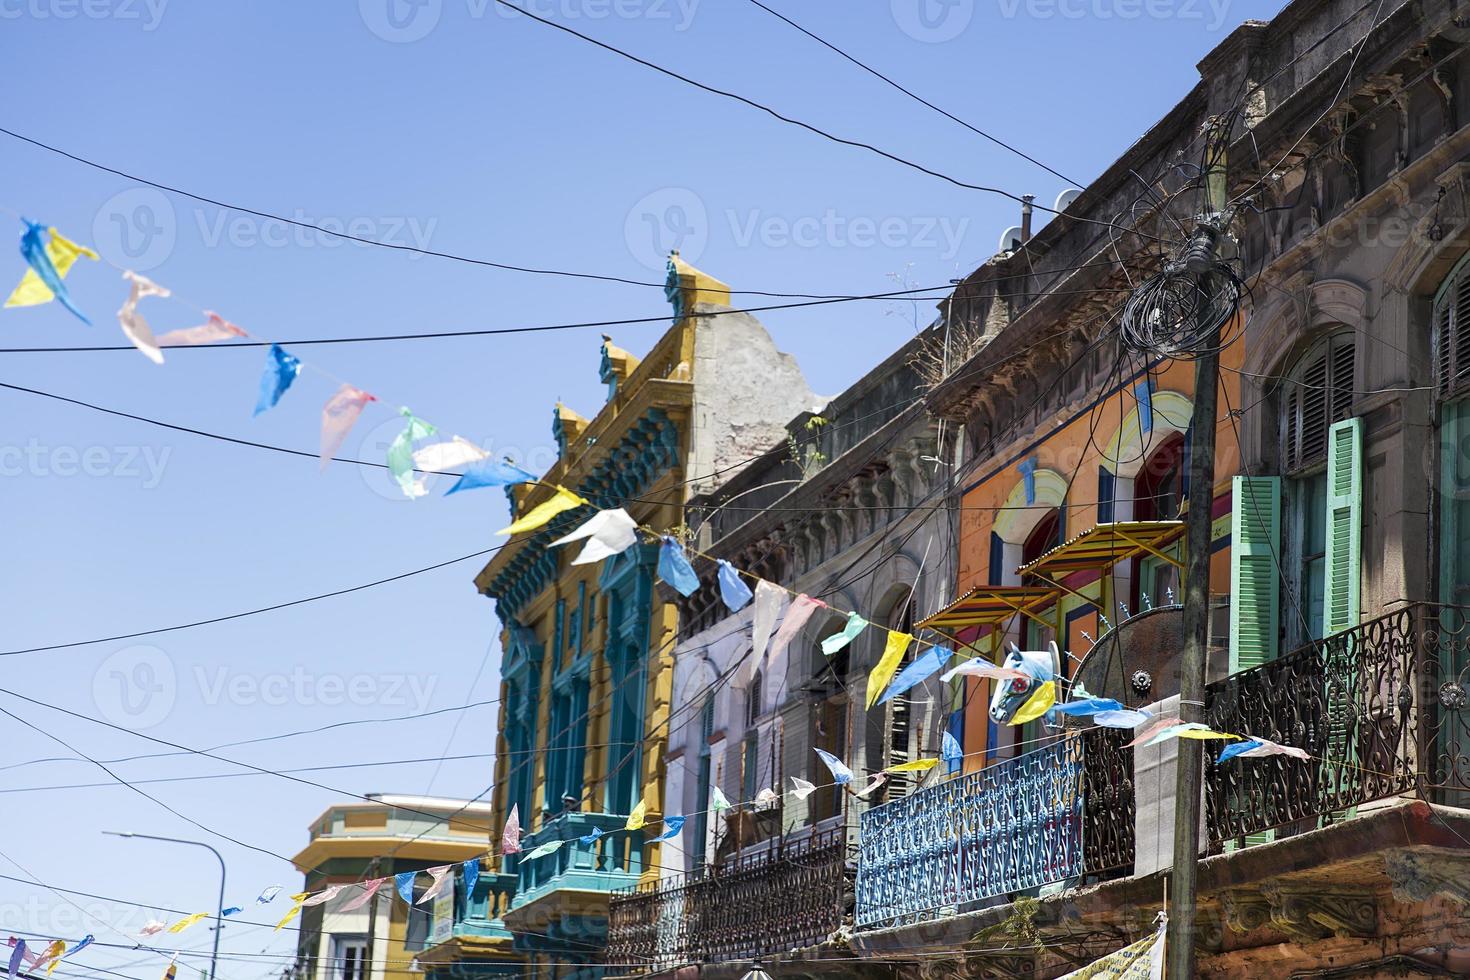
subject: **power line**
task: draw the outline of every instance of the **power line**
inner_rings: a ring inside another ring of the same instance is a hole
[[[1027,203],[1022,196],[999,188],[966,182],[867,143],[838,136],[816,126],[783,114],[771,107],[741,95],[706,84],[585,34],[565,25],[541,16],[506,0],[494,0],[498,4],[546,26],[571,35],[593,45],[705,92],[735,101],[763,112],[784,123],[801,128],[821,137],[843,145],[866,150],[891,161],[947,182],[961,188],[999,195],[1019,203]],[[1074,220],[1114,228],[1119,227],[1113,222],[1073,216]],[[1162,241],[1136,229],[1120,229],[1157,241]],[[1033,208],[1053,214],[1062,212],[1034,203]]]
[[[364,335],[335,338],[313,338],[273,341],[232,341],[172,347],[168,350],[247,349],[276,345],[294,347],[349,343],[366,343],[519,334],[668,322],[673,317],[665,315],[598,321],[584,321],[521,327],[474,329],[391,335]],[[945,285],[860,295],[810,300],[793,303],[711,310],[687,314],[694,318],[737,315],[868,300],[903,298],[942,301],[948,294],[949,286]],[[136,351],[137,347],[128,344],[49,347],[0,348],[0,354]],[[913,294],[942,290],[947,294],[942,296],[918,296]]]
[[[495,757],[493,753],[470,754],[330,765],[323,765],[280,770],[284,773],[296,773],[345,770],[437,762],[489,759]],[[168,777],[141,778],[132,780],[134,784],[168,783],[256,776],[261,773],[239,772],[227,772]],[[114,782],[83,783],[0,788],[0,794],[110,787],[118,785]]]
[[[361,591],[439,569],[464,561],[485,556],[501,550],[506,545],[501,545],[479,551],[428,566],[359,585],[231,614],[187,623],[101,638],[5,651],[0,651],[0,657],[72,648],[80,646],[131,639],[234,620]]]
[[[357,236],[307,221],[230,203],[124,171],[6,128],[0,127],[0,133],[97,170],[143,185],[216,207],[306,229],[346,241],[484,267],[536,275],[565,277],[665,289],[666,281],[644,281],[609,275],[515,265],[404,244],[383,241]],[[731,290],[731,293],[781,298],[828,299],[858,298],[839,294],[792,293],[756,290]]]
[[[971,124],[923,98],[891,78],[868,65],[758,0],[749,0],[753,4],[877,78],[914,100],[1006,150],[1036,165],[1069,184],[1080,185],[1079,181],[1070,178],[1012,145]]]

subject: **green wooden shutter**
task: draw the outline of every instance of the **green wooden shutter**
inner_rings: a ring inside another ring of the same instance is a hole
[[[1328,483],[1326,525],[1326,582],[1323,614],[1324,634],[1329,635],[1358,625],[1361,540],[1361,495],[1362,419],[1352,418],[1332,424],[1329,437],[1327,472]]]
[[[1324,634],[1329,637],[1358,626],[1361,543],[1361,471],[1363,424],[1359,417],[1334,423],[1329,434],[1327,474],[1325,579],[1323,618]],[[1351,796],[1361,776],[1356,766],[1355,729],[1356,651],[1350,635],[1326,644],[1324,664],[1328,680],[1325,696],[1327,715],[1327,745],[1322,767],[1323,784],[1333,792]],[[1322,823],[1339,822],[1353,816],[1353,809],[1336,811]]]
[[[1279,575],[1277,566],[1280,550],[1281,478],[1273,476],[1260,477],[1235,476],[1233,480],[1229,658],[1231,673],[1275,659],[1277,648],[1280,611]]]

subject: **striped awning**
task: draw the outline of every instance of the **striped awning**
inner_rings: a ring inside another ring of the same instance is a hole
[[[1032,615],[1055,603],[1061,594],[1061,589],[1044,586],[979,586],[968,591],[944,609],[916,625],[922,628],[950,631],[977,626],[997,626],[1003,624],[1016,614]]]
[[[1185,522],[1177,520],[1100,523],[1017,569],[1022,576],[1038,575],[1054,581],[1078,571],[1105,571],[1123,560],[1146,555],[1157,557],[1179,566],[1180,560],[1164,553],[1164,549],[1184,535]]]

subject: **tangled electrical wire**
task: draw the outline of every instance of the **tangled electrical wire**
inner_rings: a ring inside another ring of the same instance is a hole
[[[1203,274],[1195,272],[1184,262],[1174,263],[1140,283],[1126,303],[1120,319],[1121,340],[1128,349],[1153,358],[1190,359],[1221,350],[1238,336],[1221,333],[1235,318],[1245,291],[1244,283],[1228,262],[1211,261]]]

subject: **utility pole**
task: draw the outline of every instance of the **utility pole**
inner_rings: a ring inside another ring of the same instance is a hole
[[[1185,257],[1187,269],[1195,275],[1199,292],[1197,321],[1203,330],[1203,346],[1196,352],[1194,398],[1190,430],[1189,498],[1186,519],[1187,560],[1183,617],[1183,646],[1179,662],[1181,722],[1202,722],[1209,634],[1210,591],[1209,584],[1215,472],[1217,397],[1221,327],[1214,309],[1221,278],[1216,273],[1216,244],[1224,225],[1227,128],[1214,119],[1208,125],[1205,176],[1205,209]],[[1196,976],[1195,953],[1197,872],[1202,779],[1202,742],[1178,738],[1172,869],[1168,885],[1167,960],[1166,976],[1171,980],[1187,980]]]

